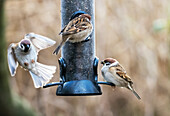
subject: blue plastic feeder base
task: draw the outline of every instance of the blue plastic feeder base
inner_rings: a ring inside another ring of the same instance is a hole
[[[59,85],[56,92],[56,95],[61,96],[79,96],[94,95],[101,95],[102,93],[99,85],[96,83],[89,80],[73,80],[75,81],[70,81],[66,82],[62,85]]]

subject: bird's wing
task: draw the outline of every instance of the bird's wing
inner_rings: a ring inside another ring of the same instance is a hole
[[[110,72],[112,72],[116,71],[116,74],[123,79],[128,82],[132,84],[133,84],[132,80],[131,80],[130,76],[127,75],[126,71],[123,67],[123,65],[122,67],[119,63],[117,66],[112,66],[109,68]]]
[[[35,47],[36,47],[37,51],[38,52],[43,49],[45,49],[52,46],[56,43],[55,41],[51,39],[41,35],[32,33],[27,34],[25,35],[25,39],[29,39]]]
[[[18,68],[18,63],[15,56],[14,51],[14,47],[16,47],[16,44],[13,43],[9,45],[7,53],[8,62],[8,66],[10,71],[11,76],[14,76],[16,72],[17,66]]]
[[[82,31],[87,30],[85,29],[89,28],[90,25],[91,27],[91,23],[88,21],[90,20],[88,20],[84,17],[76,17],[76,18],[72,20],[67,24],[69,25],[66,25],[62,31],[61,30],[60,34],[65,35],[75,34]]]
[[[63,33],[67,26],[66,24],[65,26],[61,31],[59,34],[59,35]]]

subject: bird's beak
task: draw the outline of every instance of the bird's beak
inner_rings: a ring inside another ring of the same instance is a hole
[[[102,62],[100,63],[104,65],[106,63],[104,61],[100,61]]]

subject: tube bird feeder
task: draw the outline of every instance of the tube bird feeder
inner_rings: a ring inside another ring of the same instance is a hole
[[[91,34],[88,38],[89,38],[89,41],[84,42],[74,43],[66,42],[61,51],[61,58],[59,59],[60,71],[60,75],[61,81],[59,82],[50,83],[44,86],[44,88],[52,86],[58,85],[57,92],[56,90],[56,95],[67,96],[71,96],[92,95],[101,95],[102,93],[99,85],[97,84],[102,84],[113,85],[113,84],[105,82],[98,82],[97,65],[98,67],[98,59],[95,55],[95,11],[94,0],[61,0],[61,10],[62,28],[68,23],[73,13],[77,12],[78,11],[84,11],[88,13],[91,17],[91,21],[93,25],[93,30]]]

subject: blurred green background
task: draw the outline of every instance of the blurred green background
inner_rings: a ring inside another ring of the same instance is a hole
[[[170,65],[168,65],[170,60],[169,49],[170,44],[169,40],[170,34],[169,22],[170,14],[170,1],[166,0],[108,0],[97,0],[95,1],[96,47],[96,55],[101,61],[107,57],[111,57],[115,58],[123,65],[134,82],[134,87],[143,100],[139,100],[129,91],[127,89],[117,88],[113,91],[111,87],[101,85],[103,93],[101,96],[71,97],[55,96],[56,87],[53,87],[45,89],[35,89],[30,75],[25,71],[19,67],[15,77],[9,77],[11,91],[18,94],[22,98],[26,100],[25,104],[29,104],[36,113],[41,116],[170,116],[170,83],[169,72]],[[57,61],[61,54],[56,56],[51,54],[62,38],[58,34],[61,29],[60,0],[6,0],[5,5],[5,19],[6,29],[5,33],[7,45],[20,41],[26,33],[32,32],[46,36],[56,41],[56,45],[39,53],[39,62],[46,64],[57,66],[57,71],[54,78],[50,81],[59,81],[59,66]],[[99,64],[98,70],[99,76],[99,80],[103,81],[100,70],[102,66]]]

